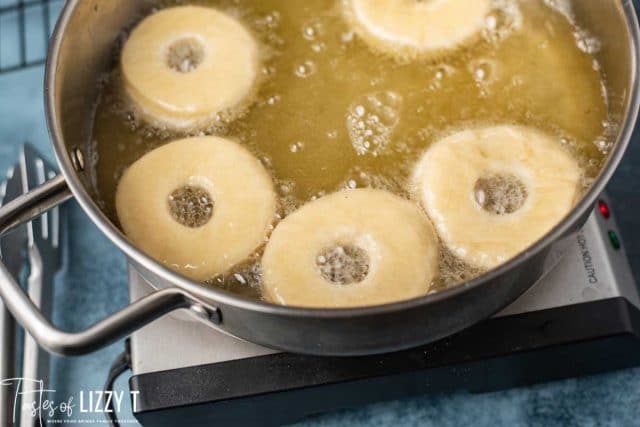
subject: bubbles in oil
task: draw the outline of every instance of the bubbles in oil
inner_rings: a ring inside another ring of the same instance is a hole
[[[610,152],[614,145],[613,141],[605,138],[597,138],[594,143],[596,147],[601,153],[606,155]]]
[[[346,31],[342,33],[341,32],[340,39],[343,44],[348,44],[352,43],[355,37],[355,32],[353,31]]]
[[[274,105],[280,102],[281,100],[281,96],[279,95],[272,95],[267,98],[265,102],[269,105]]]
[[[601,48],[601,43],[599,39],[590,35],[587,31],[579,29],[573,34],[576,39],[576,43],[578,48],[585,53],[592,55],[598,53]]]
[[[488,59],[481,58],[470,62],[469,66],[469,70],[471,73],[473,78],[478,84],[482,84],[490,81],[496,78],[496,71],[497,65],[495,62]]]
[[[290,146],[290,152],[292,153],[296,153],[303,150],[305,145],[304,142],[300,141],[298,141]]]
[[[515,213],[524,205],[528,196],[528,190],[525,184],[517,177],[510,174],[490,174],[479,178],[475,185],[474,192],[474,197],[477,204],[483,209],[491,214],[500,216]]]
[[[326,2],[310,1],[303,7],[294,0],[202,0],[198,2],[229,12],[244,23],[260,41],[265,57],[262,65],[259,100],[246,114],[227,122],[222,116],[201,133],[231,137],[246,145],[274,176],[274,184],[280,203],[278,220],[292,213],[305,203],[342,189],[365,188],[384,189],[408,198],[406,183],[416,160],[433,141],[452,129],[469,124],[481,125],[498,119],[537,125],[529,111],[517,117],[501,104],[504,97],[522,98],[528,83],[541,77],[524,73],[510,76],[505,65],[513,55],[524,54],[505,47],[513,40],[526,38],[528,11],[545,14],[553,13],[539,8],[564,11],[570,0],[536,0],[532,3],[513,0],[494,0],[494,9],[486,19],[481,40],[440,63],[397,64],[367,50],[335,9],[327,14]],[[98,186],[110,207],[115,186],[123,170],[143,154],[175,138],[189,136],[195,132],[175,133],[147,123],[118,96],[103,97],[96,122],[96,150],[100,153]],[[616,120],[597,116],[604,122],[602,135],[577,136],[559,127],[554,133],[565,136],[564,143],[593,177],[600,170],[602,157],[610,151],[617,131]],[[262,278],[258,253],[245,263],[212,280],[208,284],[253,298],[259,298]],[[442,247],[439,276],[433,290],[445,289],[483,273],[465,264]],[[561,49],[571,56],[594,53],[599,47],[597,41],[575,27],[569,32],[562,28],[544,49]],[[318,179],[306,186],[291,177],[300,164],[334,175],[329,185]],[[343,263],[324,258],[330,276],[352,278],[356,275],[335,273]],[[107,91],[117,92],[117,69],[105,84]],[[570,39],[576,46],[571,52],[557,40]],[[496,105],[497,114],[485,113],[487,104]],[[597,74],[599,67],[594,59],[589,68]],[[327,147],[326,152],[336,151],[337,156],[326,155],[319,147]],[[308,159],[322,153],[318,165]],[[503,82],[510,92],[496,90]],[[341,168],[336,165],[344,158],[347,165]],[[106,111],[115,106],[118,114]]]
[[[283,46],[285,42],[279,35],[277,31],[280,27],[281,23],[281,14],[277,11],[269,11],[268,13],[253,19],[253,27],[254,31],[258,32],[262,39],[266,45],[277,49]]]
[[[306,22],[303,27],[302,33],[304,38],[309,41],[316,41],[324,35],[324,28],[321,22],[317,19],[313,19]]]
[[[576,27],[573,34],[578,48],[583,52],[592,55],[598,53],[601,48],[601,43],[599,39],[592,36],[589,32],[582,28]],[[575,26],[575,19],[572,4],[570,0],[544,0],[544,4],[560,13]]]
[[[508,36],[522,27],[523,19],[522,13],[517,1],[509,0],[493,0],[494,6],[493,10],[490,15],[486,18],[483,32],[483,36],[488,42],[497,43],[507,38]]]
[[[256,252],[248,261],[233,268],[226,273],[218,276],[206,282],[207,285],[225,290],[254,299],[261,299],[262,270],[260,262],[261,254]]]
[[[368,171],[358,167],[354,167],[349,171],[347,179],[341,184],[340,189],[347,189],[368,188],[389,191],[401,195],[406,195],[405,185],[406,179],[401,173],[396,179],[382,175],[373,171]]]
[[[296,183],[290,180],[285,180],[281,179],[275,181],[275,186],[280,202],[280,212],[285,217],[293,213],[300,207],[303,202],[296,195]]]
[[[213,215],[214,209],[214,203],[209,192],[203,188],[198,186],[187,185],[177,189],[169,195],[168,199],[169,211],[174,220],[183,225],[190,228],[198,228],[207,224]]]
[[[442,87],[445,82],[445,80],[452,76],[456,73],[456,68],[446,64],[441,64],[434,70],[431,81],[426,88],[431,91],[436,91],[442,88]]]
[[[571,0],[544,0],[544,3],[549,7],[557,11],[562,14],[568,19],[572,21],[573,19],[573,9],[571,4]]]
[[[484,271],[466,263],[452,253],[442,244],[440,245],[439,266],[439,275],[436,279],[431,291],[434,292],[446,289],[456,285],[473,279],[481,275]]]
[[[281,17],[279,11],[272,11],[264,16],[263,18],[258,18],[256,21],[257,27],[263,26],[265,28],[269,30],[276,30],[279,26],[281,21]]]
[[[490,96],[491,92],[491,85],[498,79],[498,64],[494,61],[484,58],[479,58],[469,63],[468,70],[477,87],[479,90],[479,95],[484,98]]]
[[[316,72],[317,68],[314,62],[310,60],[307,60],[299,64],[295,65],[294,72],[297,77],[302,78],[307,78],[311,76]]]
[[[361,282],[367,277],[370,267],[370,260],[368,254],[364,249],[351,245],[339,245],[323,251],[319,254],[316,260],[317,268],[324,279],[331,283],[342,285],[348,285]]]
[[[394,131],[400,120],[400,116],[403,98],[398,93],[391,91],[384,91],[365,95],[358,99],[350,106],[346,121],[347,128],[353,147],[359,155],[368,155],[377,156],[383,153],[390,142]]]

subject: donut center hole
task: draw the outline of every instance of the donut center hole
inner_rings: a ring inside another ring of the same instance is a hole
[[[167,54],[167,65],[172,69],[181,73],[189,73],[197,69],[204,59],[204,49],[200,41],[193,38],[184,38],[176,41],[170,45]]]
[[[366,251],[356,246],[350,245],[339,245],[322,251],[317,258],[316,263],[320,273],[324,279],[332,283],[343,285],[347,285],[361,282],[368,276],[370,265],[370,260]]]
[[[209,192],[201,187],[188,185],[178,188],[169,195],[168,200],[169,210],[173,219],[182,225],[191,228],[198,228],[207,224],[210,220],[213,214],[214,206],[213,200]]]
[[[474,194],[476,202],[487,212],[497,215],[505,215],[513,213],[519,210],[524,204],[528,196],[527,188],[519,178],[510,174],[491,174],[478,179],[474,188]]]

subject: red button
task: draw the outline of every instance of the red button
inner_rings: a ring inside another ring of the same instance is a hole
[[[609,206],[603,201],[599,201],[598,208],[601,214],[605,219],[609,219],[611,215],[611,212]]]

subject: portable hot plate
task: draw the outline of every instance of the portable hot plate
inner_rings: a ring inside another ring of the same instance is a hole
[[[554,269],[515,303],[496,316],[454,336],[419,348],[385,355],[350,358],[311,357],[278,352],[233,338],[180,314],[162,318],[133,335],[130,344],[132,371],[131,390],[138,393],[136,416],[143,425],[173,426],[188,420],[193,425],[276,425],[293,422],[310,415],[418,394],[445,393],[457,390],[484,392],[631,367],[640,364],[640,299],[607,199],[602,199],[582,231],[572,241],[572,245]],[[150,291],[149,285],[132,271],[130,279],[130,298],[135,301]]]

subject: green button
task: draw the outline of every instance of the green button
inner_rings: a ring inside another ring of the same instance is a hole
[[[608,231],[608,236],[612,246],[615,250],[617,250],[621,249],[621,243],[619,238],[615,231]]]

